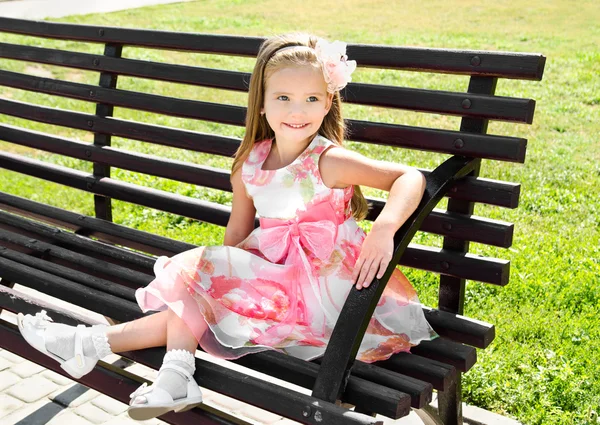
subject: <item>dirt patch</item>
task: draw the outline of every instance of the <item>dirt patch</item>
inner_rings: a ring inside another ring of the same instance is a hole
[[[53,78],[53,76],[52,72],[42,67],[38,66],[26,66],[25,71],[25,73],[36,76],[46,78]]]

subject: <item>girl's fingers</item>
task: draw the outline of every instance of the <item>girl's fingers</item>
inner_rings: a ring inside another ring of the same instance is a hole
[[[352,282],[356,283],[360,272],[362,267],[362,265],[364,262],[364,258],[361,258],[359,257],[355,264],[354,269],[352,275]]]
[[[382,278],[389,264],[390,260],[385,257],[383,258],[382,258],[380,262],[379,273],[377,274],[377,278],[380,279]]]
[[[370,266],[368,270],[368,273],[364,282],[363,283],[363,287],[365,288],[369,287],[373,280],[378,269],[380,262],[378,261],[373,261]]]
[[[365,260],[361,268],[360,269],[360,273],[356,286],[357,289],[361,289],[363,286],[372,263],[372,260]]]

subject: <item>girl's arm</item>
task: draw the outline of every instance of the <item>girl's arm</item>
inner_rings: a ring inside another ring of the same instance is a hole
[[[224,239],[224,245],[229,246],[234,246],[238,244],[246,238],[251,233],[254,228],[254,222],[256,211],[252,199],[247,195],[245,187],[241,179],[241,169],[239,169],[232,175],[231,180],[233,192],[232,211],[226,229]]]
[[[358,153],[341,148],[333,148],[323,153],[319,166],[323,182],[329,187],[342,188],[351,185],[369,186],[378,189],[389,191],[388,201],[378,217],[374,222],[371,230],[363,243],[353,274],[357,289],[368,286],[377,273],[378,278],[382,277],[393,255],[393,237],[395,233],[416,209],[423,195],[425,188],[425,177],[416,169],[405,165],[370,159]]]

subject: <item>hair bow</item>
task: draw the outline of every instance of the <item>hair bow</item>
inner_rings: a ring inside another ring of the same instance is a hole
[[[322,64],[323,68],[324,77],[327,84],[327,91],[330,93],[335,93],[335,91],[343,89],[351,79],[351,73],[355,70],[357,65],[355,60],[347,61],[346,48],[346,43],[338,41],[331,43],[321,39],[317,43],[315,47],[316,55],[319,60]]]

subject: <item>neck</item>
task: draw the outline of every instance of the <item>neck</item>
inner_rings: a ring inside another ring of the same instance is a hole
[[[274,139],[270,154],[272,167],[273,166],[278,168],[286,166],[292,163],[306,149],[316,136],[316,135],[310,137],[303,143],[286,143],[280,140]]]

